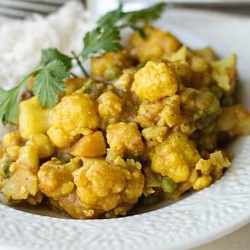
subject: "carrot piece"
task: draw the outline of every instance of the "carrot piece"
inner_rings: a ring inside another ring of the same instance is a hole
[[[104,137],[102,132],[101,131],[97,131],[93,133],[82,137],[71,146],[71,154],[75,156],[90,157],[100,156],[106,154],[106,145]]]

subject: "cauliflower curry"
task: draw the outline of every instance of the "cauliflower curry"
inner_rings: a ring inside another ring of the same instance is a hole
[[[127,215],[130,210],[138,204],[146,205],[150,201],[165,199],[177,199],[190,190],[200,190],[207,187],[220,178],[231,163],[232,155],[224,149],[226,144],[236,136],[250,134],[250,114],[244,107],[234,101],[236,82],[236,58],[234,54],[225,59],[219,59],[210,47],[194,51],[183,44],[172,34],[149,25],[145,26],[146,38],[142,38],[137,32],[132,34],[124,50],[117,52],[109,52],[91,58],[91,78],[69,78],[65,80],[66,93],[60,96],[58,103],[51,109],[42,107],[36,96],[20,101],[18,126],[16,130],[3,136],[0,151],[0,190],[8,204],[29,204],[37,207],[44,203],[62,213],[67,213],[73,218],[85,219],[94,218],[110,218]],[[32,88],[32,77],[29,86]]]

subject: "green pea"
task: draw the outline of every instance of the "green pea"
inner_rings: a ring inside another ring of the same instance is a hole
[[[9,176],[9,168],[12,162],[8,160],[1,160],[0,163],[0,175],[5,178],[8,178]]]
[[[113,66],[109,67],[105,70],[104,75],[104,76],[107,80],[111,80],[110,81],[115,79],[119,77],[120,76],[122,72],[120,68],[116,66]]]
[[[92,79],[88,79],[84,84],[85,89],[84,92],[90,94],[92,91],[92,85],[94,82],[94,80]]]
[[[218,99],[222,99],[221,98],[223,95],[223,90],[218,86],[212,86],[210,89],[210,90]]]
[[[218,98],[216,96],[212,96],[210,103],[206,111],[207,114],[209,115],[215,113],[220,108],[220,104]]]
[[[175,192],[174,191],[176,188],[177,184],[173,181],[170,179],[166,177],[163,177],[161,181],[162,188],[164,192],[169,193]]]

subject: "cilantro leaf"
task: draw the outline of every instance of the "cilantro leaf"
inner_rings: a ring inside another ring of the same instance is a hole
[[[109,12],[100,18],[97,22],[98,26],[103,27],[111,27],[118,22],[121,18],[123,14],[122,9],[122,4],[120,4],[118,8],[116,10],[112,11]]]
[[[101,27],[98,27],[93,30],[87,33],[84,38],[84,47],[81,53],[83,57],[83,58],[87,58],[90,54],[92,54],[105,51],[119,51],[122,47],[119,42],[120,40],[120,33],[118,28],[109,28],[105,29]]]
[[[3,123],[3,124],[10,123],[15,123],[18,115],[18,109],[17,100],[20,89],[22,85],[20,84],[14,88],[9,90],[4,90],[1,86],[0,89],[0,118]]]
[[[44,49],[42,50],[42,54],[41,63],[45,65],[46,65],[54,60],[58,60],[64,63],[66,69],[70,70],[72,67],[72,58],[59,52],[57,49],[50,48],[48,49]]]
[[[99,53],[105,51],[118,51],[122,49],[122,47],[119,42],[120,42],[120,30],[126,27],[130,27],[135,30],[139,32],[142,37],[146,37],[143,29],[139,27],[137,23],[141,21],[148,22],[157,19],[163,11],[166,3],[160,3],[151,7],[141,10],[136,11],[124,12],[122,10],[123,5],[121,3],[116,10],[109,12],[99,19],[97,23],[98,27],[91,31],[86,34],[84,38],[84,47],[81,54],[85,60],[90,54]]]
[[[54,60],[50,62],[37,74],[37,75],[34,82],[33,93],[38,96],[38,99],[41,105],[46,107],[51,108],[58,102],[58,94],[65,91],[65,87],[63,81],[63,80],[69,76],[69,72],[67,71],[65,66],[64,63],[58,60]]]
[[[145,22],[149,22],[155,20],[160,17],[160,16],[164,9],[166,5],[166,3],[159,3],[147,8],[140,10],[127,12],[123,12],[122,9],[122,4],[120,4],[118,8],[116,10],[112,11],[109,12],[102,17],[97,22],[99,26],[104,27],[110,27],[120,25],[118,26],[125,27],[132,26],[136,24],[141,21]]]
[[[165,3],[159,3],[155,5],[154,6],[137,11],[134,11],[123,13],[122,18],[123,25],[131,26],[129,25],[134,24],[135,24],[141,21],[146,22],[154,21],[155,20],[160,17],[160,16],[164,10],[164,9],[166,5]]]

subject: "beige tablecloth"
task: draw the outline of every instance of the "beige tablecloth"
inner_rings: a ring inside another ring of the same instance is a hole
[[[250,248],[250,224],[248,224],[248,225],[229,235],[215,241],[199,247],[194,248],[191,250],[249,250]]]

